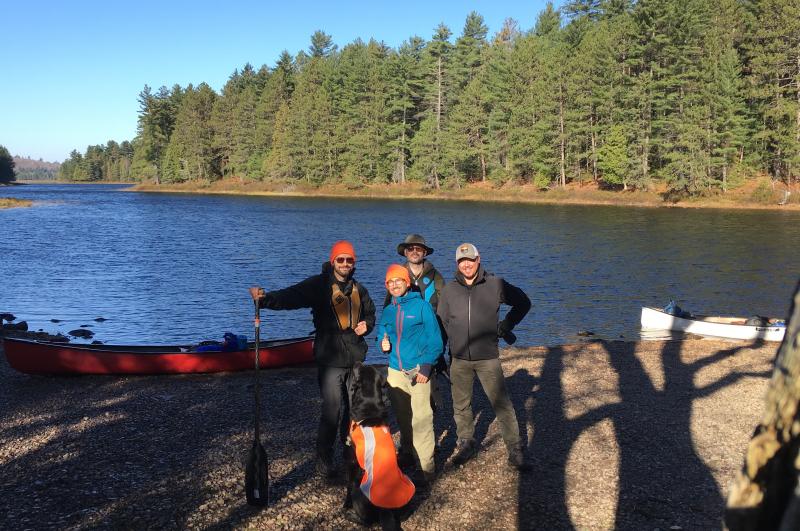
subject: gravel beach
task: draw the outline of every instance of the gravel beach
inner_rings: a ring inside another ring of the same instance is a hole
[[[404,529],[719,529],[729,482],[743,461],[746,444],[763,411],[764,398],[778,344],[757,344],[700,340],[657,342],[589,342],[561,347],[507,348],[501,354],[507,384],[518,414],[532,470],[521,473],[506,466],[506,451],[483,392],[476,392],[477,436],[482,447],[477,457],[460,468],[447,462],[456,443],[448,390],[444,390],[445,407],[436,413],[438,479],[429,492],[415,496],[413,513],[403,524]],[[17,374],[0,355],[0,529],[353,529],[342,517],[343,484],[328,485],[314,475],[313,449],[320,403],[314,368],[289,368],[262,372],[264,433],[262,440],[270,457],[271,505],[261,510],[245,505],[243,462],[253,437],[253,372],[200,375],[123,377],[97,376],[54,377]]]

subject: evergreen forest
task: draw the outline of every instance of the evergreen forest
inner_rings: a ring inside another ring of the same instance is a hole
[[[527,27],[510,18],[491,36],[481,14],[470,12],[458,34],[442,23],[427,37],[412,36],[395,49],[381,42],[356,40],[339,48],[324,30],[313,33],[308,49],[292,55],[285,50],[273,66],[236,68],[219,93],[206,84],[143,89],[139,95],[138,135],[132,140],[88,147],[84,154],[74,151],[61,167],[61,178],[76,181],[119,180],[161,183],[208,182],[228,178],[249,181],[360,185],[415,182],[433,189],[454,188],[473,182],[531,184],[542,189],[591,182],[608,189],[648,189],[658,186],[677,198],[722,193],[759,174],[790,185],[800,177],[800,2],[793,0],[571,0],[557,10],[550,3]]]

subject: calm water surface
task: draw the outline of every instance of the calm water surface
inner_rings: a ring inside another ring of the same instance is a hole
[[[0,210],[0,312],[11,312],[34,329],[63,333],[86,324],[96,333],[95,339],[108,343],[188,343],[221,338],[225,330],[252,336],[253,307],[246,288],[255,283],[276,290],[318,272],[334,240],[349,239],[355,243],[358,259],[356,276],[378,302],[383,300],[383,273],[389,263],[401,260],[394,249],[408,232],[422,232],[436,251],[430,258],[448,280],[453,277],[455,247],[464,240],[477,244],[485,267],[524,289],[535,306],[516,330],[520,345],[553,345],[577,341],[580,331],[591,331],[601,338],[639,338],[639,310],[642,305],[664,306],[672,297],[684,308],[696,313],[786,316],[800,263],[800,214],[780,211],[747,211],[492,204],[461,202],[281,198],[135,193],[114,185],[31,185],[0,188],[0,196],[34,199],[36,207]],[[305,335],[313,330],[308,310],[263,313],[262,338]],[[371,359],[381,359],[371,337]]]

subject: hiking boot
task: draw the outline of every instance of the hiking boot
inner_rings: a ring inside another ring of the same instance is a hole
[[[524,457],[524,453],[521,446],[516,446],[508,448],[508,463],[511,467],[521,471],[527,470],[531,467],[525,463]]]
[[[316,471],[323,479],[330,480],[334,479],[336,476],[336,472],[331,455],[328,453],[319,452],[317,456],[316,467]]]
[[[413,454],[401,450],[397,455],[397,463],[400,468],[409,468],[415,465],[416,460]]]
[[[456,447],[452,460],[453,464],[457,466],[462,465],[476,455],[476,445],[474,439],[458,439]]]
[[[416,491],[419,494],[425,495],[429,493],[433,483],[435,479],[435,473],[422,471],[417,471],[414,475],[412,481],[415,485]]]
[[[364,526],[368,524],[366,523],[356,511],[355,509],[351,508],[347,508],[343,510],[342,515],[346,520],[352,523],[356,524],[360,526]]]

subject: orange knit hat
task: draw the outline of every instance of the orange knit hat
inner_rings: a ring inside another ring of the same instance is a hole
[[[331,249],[329,259],[332,263],[336,257],[344,254],[352,256],[355,261],[356,257],[353,245],[349,241],[341,240],[334,243]]]
[[[387,282],[391,279],[399,278],[404,280],[409,287],[411,283],[410,280],[410,276],[406,267],[397,264],[393,264],[388,267],[386,272],[385,281]]]

